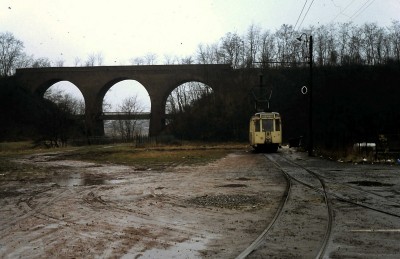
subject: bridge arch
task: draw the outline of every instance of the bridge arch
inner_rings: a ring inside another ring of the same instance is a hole
[[[43,88],[39,88],[35,95],[37,95],[52,102],[57,105],[63,104],[62,106],[66,105],[76,115],[84,115],[85,111],[85,99],[82,93],[78,87],[70,81],[64,80],[50,80],[43,84]]]
[[[165,108],[165,113],[167,113],[167,108],[168,102],[170,98],[174,98],[175,97],[171,95],[173,95],[175,90],[180,90],[185,91],[190,93],[193,89],[186,89],[188,88],[193,88],[197,86],[193,85],[190,84],[199,84],[197,87],[206,89],[209,88],[214,92],[214,89],[209,85],[205,83],[200,81],[190,80],[186,80],[181,82],[181,84],[174,86],[176,87],[172,89],[169,94],[162,102]],[[180,87],[185,88],[185,89],[179,89]]]
[[[122,77],[120,78],[116,78],[108,82],[101,88],[96,97],[97,101],[96,105],[98,109],[102,109],[102,105],[104,101],[104,99],[111,89],[121,83],[125,82],[129,82],[130,86],[132,83],[139,87],[138,91],[139,90],[144,90],[146,91],[149,98],[151,98],[145,85],[143,84],[138,80],[134,78],[126,77]]]
[[[118,138],[123,137],[127,137],[129,138],[136,134],[141,134],[148,135],[149,131],[149,117],[151,105],[150,97],[146,89],[139,81],[131,79],[127,79],[123,80],[114,80],[115,83],[111,87],[107,86],[108,91],[105,94],[103,100],[103,117],[102,115],[105,135],[116,137]],[[122,120],[124,123],[117,122],[117,120]]]
[[[150,135],[155,136],[161,133],[164,126],[163,121],[165,121],[165,102],[171,91],[181,84],[188,81],[196,81],[204,83],[212,88],[217,95],[235,83],[235,78],[238,74],[233,71],[230,65],[222,64],[215,64],[211,65],[205,64],[203,65],[161,65],[139,66],[108,66],[86,67],[63,67],[41,68],[33,68],[17,69],[15,77],[20,84],[25,87],[33,93],[44,93],[45,89],[56,82],[64,80],[72,82],[81,92],[84,97],[85,103],[85,116],[87,131],[89,135],[103,135],[104,131],[100,117],[102,101],[107,90],[118,81],[129,79],[137,80],[145,87],[150,97],[151,103],[150,126]]]
[[[194,79],[186,78],[188,79],[178,81],[173,83],[173,84],[167,86],[167,89],[166,94],[162,100],[164,107],[166,103],[168,98],[174,90],[183,85],[193,82],[200,83],[209,87],[210,87],[214,92],[216,87],[214,85],[214,87],[208,84],[206,80],[202,79],[198,80],[199,79]]]
[[[50,79],[42,83],[35,89],[34,94],[36,94],[38,96],[43,97],[45,92],[50,88],[59,83],[66,82],[67,82],[68,86],[66,87],[70,87],[72,86],[79,90],[80,93],[83,97],[82,91],[76,83],[71,80],[70,80],[67,78],[52,78],[54,79]]]

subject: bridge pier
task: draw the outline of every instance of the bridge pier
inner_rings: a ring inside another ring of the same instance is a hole
[[[153,137],[156,136],[160,135],[165,127],[165,107],[158,101],[152,101],[151,111],[150,115],[149,136]]]
[[[91,136],[104,136],[105,132],[104,131],[104,125],[103,120],[100,119],[100,116],[101,112],[97,114],[95,113],[93,113],[87,109],[86,110],[85,121],[86,135],[90,137]]]
[[[84,97],[85,103],[85,120],[86,134],[88,137],[95,136],[104,136],[105,133],[103,120],[101,118],[102,113],[103,99],[98,92],[90,91],[91,87],[101,88],[101,84],[97,86],[95,81],[88,81],[84,82],[80,82],[78,85],[82,89],[81,91]]]

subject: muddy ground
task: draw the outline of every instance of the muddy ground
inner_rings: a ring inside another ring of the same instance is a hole
[[[30,155],[21,157],[13,161],[24,167],[35,166],[47,171],[46,178],[26,175],[15,180],[4,172],[0,179],[0,258],[52,258],[57,257],[80,258],[156,258],[195,258],[200,257],[223,258],[233,258],[242,252],[264,229],[273,217],[286,184],[284,177],[277,170],[265,166],[265,158],[244,150],[232,152],[222,159],[205,165],[195,166],[175,166],[165,167],[160,170],[144,167],[126,166],[111,164],[100,164],[66,159],[64,152]]]
[[[142,165],[127,165],[82,161],[64,151],[20,156],[11,159],[22,170],[2,171],[0,178],[0,258],[234,258],[246,249],[269,225],[278,210],[287,185],[284,175],[264,154],[256,154],[244,148],[230,151],[223,158],[202,165],[188,165],[177,163],[167,163],[153,167]],[[310,169],[324,177],[332,199],[333,215],[333,224],[324,258],[399,258],[400,252],[400,166],[391,164],[374,164],[342,163],[315,157],[283,147],[275,157],[284,157]],[[326,230],[327,218],[323,200],[318,192],[294,182],[287,202],[281,214],[259,248],[248,256],[251,258],[314,258]],[[355,204],[342,201],[340,197],[353,200]],[[37,173],[38,168],[45,173]]]

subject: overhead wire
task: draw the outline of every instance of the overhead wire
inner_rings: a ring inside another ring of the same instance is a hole
[[[349,7],[353,4],[355,0],[352,0],[343,10],[339,10],[341,11],[332,19],[330,23],[332,23],[337,19],[339,15],[343,15],[349,17],[351,16],[349,16],[344,13],[347,9]]]
[[[368,8],[375,0],[366,0],[364,4],[355,12],[350,16],[349,20],[351,20],[351,21],[358,16]]]
[[[350,17],[350,20],[353,20],[366,10],[375,0],[368,0],[364,3],[365,4],[361,6],[361,8]],[[368,1],[369,3],[367,6]]]
[[[366,0],[351,16],[344,13],[355,1],[356,0],[352,0],[349,4],[334,17],[331,21],[331,23],[335,21],[339,16],[339,15],[343,15],[349,17],[349,21],[352,21],[360,15],[373,4],[375,0]],[[315,0],[313,0],[308,7],[306,12],[303,17],[298,27],[298,31],[300,29],[309,11]],[[304,11],[304,9],[307,4],[308,0],[306,0],[301,11],[299,16],[293,29],[294,32],[295,30],[297,25]]]
[[[303,18],[298,28],[300,29],[309,11],[315,0],[313,0],[310,4],[307,10],[307,11],[303,17]]]
[[[301,16],[308,1],[309,0],[306,0],[298,17],[294,27],[293,30],[294,32],[296,27],[298,23],[298,21],[299,21]]]

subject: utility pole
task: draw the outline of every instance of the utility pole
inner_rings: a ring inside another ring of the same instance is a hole
[[[313,142],[313,68],[312,70],[313,64],[313,39],[311,35],[310,35],[308,40],[307,38],[307,34],[303,33],[300,37],[296,38],[298,41],[302,41],[302,36],[305,35],[306,37],[306,41],[305,39],[306,44],[309,43],[309,63],[308,61],[309,67],[309,86],[307,90],[309,91],[309,114],[308,139],[308,154],[309,156],[313,156],[314,143]]]
[[[313,156],[313,105],[313,68],[312,70],[313,62],[313,39],[311,35],[310,34],[309,41],[309,69],[310,67],[309,76],[309,81],[310,79],[309,86],[309,137],[308,150],[308,154],[309,156]]]

